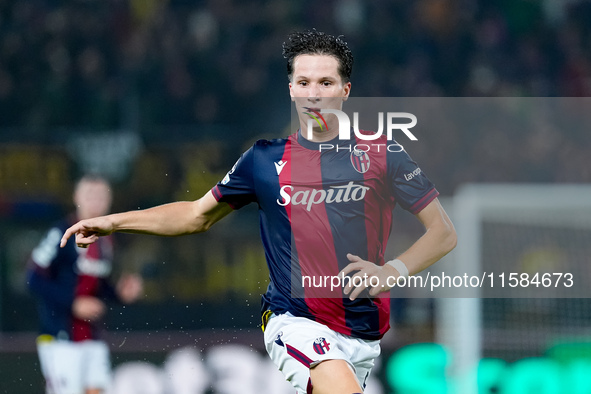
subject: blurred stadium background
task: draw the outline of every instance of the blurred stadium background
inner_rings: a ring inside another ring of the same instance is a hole
[[[115,211],[145,208],[161,203],[198,198],[225,174],[241,152],[257,139],[287,136],[290,104],[281,45],[288,32],[309,27],[344,36],[354,52],[353,96],[364,97],[576,97],[585,112],[591,92],[591,1],[581,0],[389,0],[272,1],[252,0],[0,0],[0,393],[39,393],[43,388],[34,345],[37,324],[34,304],[25,287],[25,260],[51,222],[71,210],[70,196],[74,179],[85,171],[101,171],[115,183]],[[259,239],[256,207],[248,207],[225,219],[206,235],[171,239],[143,236],[117,235],[117,270],[141,272],[146,282],[146,295],[142,302],[127,308],[114,307],[106,323],[114,367],[138,367],[128,373],[163,381],[172,368],[198,370],[183,382],[168,383],[167,393],[201,392],[220,393],[245,392],[256,386],[255,371],[266,370],[259,327],[259,299],[267,284],[267,271]],[[591,179],[591,134],[588,127],[553,126],[516,129],[444,128],[445,132],[429,134],[407,149],[434,181],[448,205],[464,183],[589,183]],[[534,314],[529,303],[486,299],[494,327],[508,328],[480,346],[487,360],[486,375],[480,376],[481,392],[525,392],[513,387],[528,387],[531,368],[548,376],[575,380],[588,375],[591,352],[590,309],[586,299],[573,304],[537,302]],[[445,375],[455,357],[438,345],[438,299],[412,298],[393,299],[393,329],[384,340],[384,352],[372,383],[372,393],[453,392]],[[407,247],[422,230],[411,215],[398,211],[393,233],[393,250]],[[532,334],[548,321],[564,326],[577,325],[575,344],[566,341],[558,351],[554,343],[565,338],[549,329],[532,340]],[[523,232],[494,223],[486,229],[517,240]],[[532,393],[570,392],[544,381]],[[588,257],[587,234],[572,246]],[[554,259],[552,250],[538,250],[527,258]],[[239,370],[228,359],[261,367]],[[155,383],[141,392],[163,393],[165,389]],[[576,367],[559,369],[574,357],[581,362]],[[281,392],[281,382],[267,385],[268,392]],[[536,356],[534,367],[518,362]],[[567,249],[573,237],[563,237]],[[187,347],[197,352],[177,353]],[[397,383],[406,376],[408,385]],[[550,231],[545,239],[558,236]]]

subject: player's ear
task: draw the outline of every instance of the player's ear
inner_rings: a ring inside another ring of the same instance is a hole
[[[347,82],[343,87],[343,101],[346,101],[348,98],[350,94],[351,88],[351,82]]]
[[[292,84],[291,81],[289,84],[289,88],[291,100],[292,102],[295,101],[294,94],[292,88]]]

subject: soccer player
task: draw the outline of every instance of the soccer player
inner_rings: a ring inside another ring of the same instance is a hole
[[[109,183],[101,177],[85,176],[77,182],[73,197],[76,208],[75,217],[68,217],[53,226],[32,253],[28,267],[28,286],[37,299],[42,333],[36,340],[41,369],[45,379],[47,393],[96,394],[104,392],[110,382],[109,346],[98,338],[98,324],[106,311],[106,301],[111,300],[126,303],[135,302],[142,290],[142,281],[138,275],[123,275],[114,288],[109,279],[112,267],[112,241],[107,236],[85,249],[77,248],[74,240],[59,246],[63,232],[76,221],[106,214],[110,208],[112,197]]]
[[[339,141],[337,118],[328,115],[307,135],[309,115],[325,109],[341,109],[351,90],[350,75],[354,59],[346,43],[340,38],[313,30],[290,34],[283,47],[289,81],[289,91],[299,115],[300,130],[284,139],[258,141],[242,155],[225,177],[198,201],[171,203],[148,209],[105,216],[79,222],[66,231],[62,240],[63,245],[75,233],[78,246],[85,247],[115,231],[173,236],[203,232],[232,211],[252,202],[259,205],[261,234],[270,273],[270,284],[262,299],[264,342],[270,357],[299,393],[361,393],[376,358],[380,352],[379,340],[389,328],[388,278],[417,273],[437,261],[455,246],[456,236],[452,223],[438,201],[438,191],[403,150],[358,152],[339,144],[351,145],[352,141]],[[386,242],[391,230],[392,211],[396,203],[416,215],[426,228],[425,233],[406,251],[386,264],[384,256]],[[339,275],[371,277],[380,282],[362,283],[348,282],[337,292],[307,287],[303,276]],[[341,147],[320,152],[320,142]]]

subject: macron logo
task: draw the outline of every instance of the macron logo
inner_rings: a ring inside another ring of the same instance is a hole
[[[284,167],[287,162],[287,161],[280,160],[279,162],[274,162],[276,168],[277,174],[278,175],[280,175]]]

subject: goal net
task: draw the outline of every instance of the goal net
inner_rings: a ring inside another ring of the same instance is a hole
[[[476,275],[484,279],[484,284],[470,289],[470,293],[450,292],[436,299],[437,341],[449,349],[453,362],[448,372],[451,379],[456,380],[458,393],[482,393],[482,371],[476,372],[482,359],[492,359],[510,366],[523,359],[550,360],[558,365],[578,357],[589,357],[591,338],[591,222],[591,185],[555,184],[471,184],[462,187],[446,207],[452,218],[458,234],[458,244],[455,250],[442,261],[438,269],[454,275]]]

